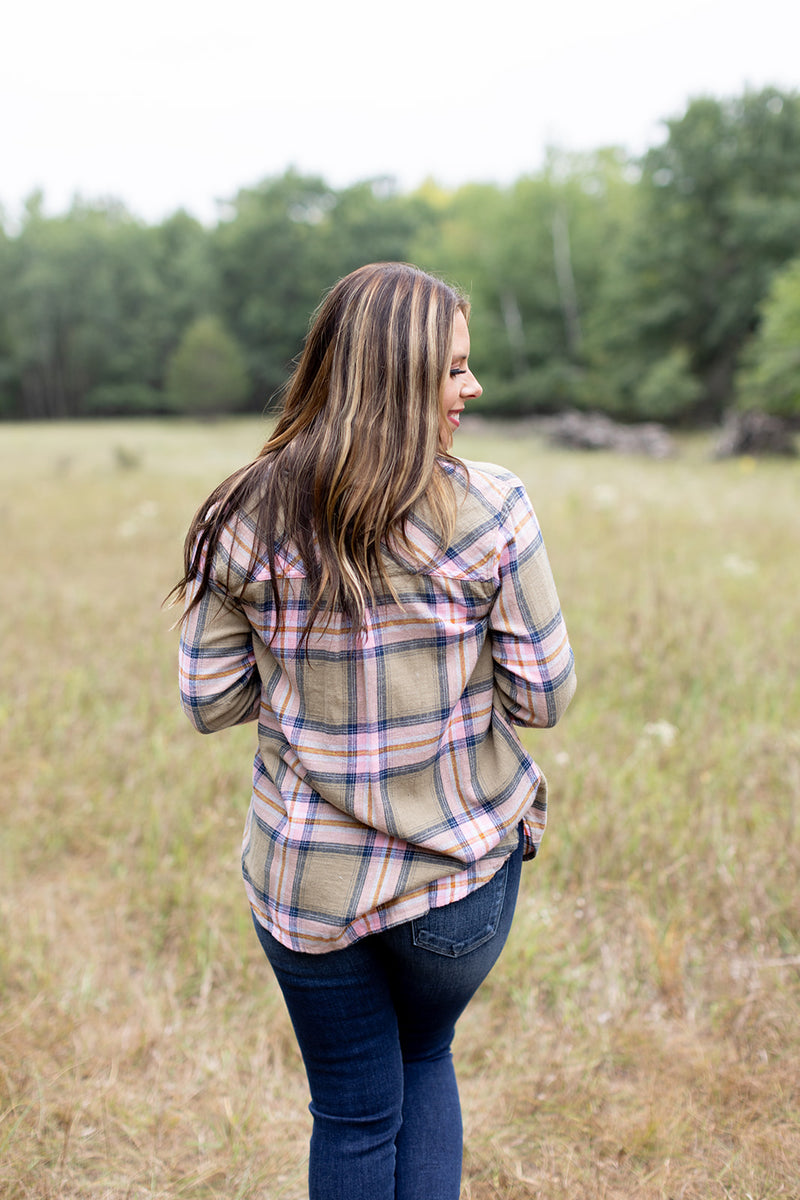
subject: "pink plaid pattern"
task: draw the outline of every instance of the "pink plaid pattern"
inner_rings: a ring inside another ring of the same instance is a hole
[[[381,593],[368,615],[366,632],[355,645],[338,619],[310,637],[307,653],[298,647],[310,599],[304,571],[291,545],[281,545],[277,560],[282,609],[277,631],[265,551],[246,512],[228,529],[215,558],[211,590],[183,622],[180,655],[180,695],[187,715],[201,733],[257,718],[258,742],[242,855],[245,887],[256,918],[284,945],[309,952],[325,952],[459,898],[492,877],[516,844],[518,824],[524,822],[527,858],[535,855],[546,821],[546,782],[515,732],[514,725],[545,727],[557,722],[575,691],[573,658],[540,530],[524,487],[512,474],[489,464],[443,465],[459,497],[456,531],[446,550],[439,547],[423,503],[407,524],[411,551],[395,546],[384,561],[398,598]]]

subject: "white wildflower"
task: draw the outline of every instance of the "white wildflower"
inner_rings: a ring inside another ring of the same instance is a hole
[[[679,733],[678,728],[665,720],[661,719],[656,721],[645,724],[643,731],[643,735],[647,738],[664,746],[669,746],[673,745]]]
[[[142,523],[153,519],[159,514],[159,508],[157,502],[150,500],[144,500],[137,506],[132,515],[121,523],[118,528],[118,535],[122,538],[128,539],[134,537],[142,530]]]
[[[613,485],[605,483],[597,483],[592,490],[592,496],[595,507],[599,509],[607,509],[615,507],[618,503],[618,491]]]
[[[751,560],[744,559],[735,554],[728,554],[723,561],[723,569],[729,574],[738,578],[743,578],[751,576],[757,572],[757,564]]]

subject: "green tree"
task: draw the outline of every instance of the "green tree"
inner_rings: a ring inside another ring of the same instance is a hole
[[[434,222],[434,213],[421,193],[401,194],[392,179],[378,178],[361,182],[339,191],[319,227],[327,264],[327,285],[358,267],[370,262],[387,261],[407,261],[411,258],[414,241]]]
[[[683,395],[672,414],[716,420],[731,401],[736,360],[755,323],[757,309],[777,268],[800,251],[800,97],[770,89],[731,100],[696,99],[681,118],[667,122],[668,139],[644,155],[637,216],[600,296],[593,351],[597,366],[605,372],[606,408],[642,416],[640,383],[655,363],[687,351],[689,372],[702,384],[695,401],[686,406]]]
[[[320,179],[289,171],[280,178],[267,180],[255,188],[240,190],[212,236],[212,259],[219,281],[219,314],[242,348],[258,404],[263,405],[282,385],[307,331],[310,312],[317,307],[327,286],[332,282],[319,226],[336,201],[336,194]]]
[[[219,318],[212,316],[204,316],[197,319],[188,327],[170,360],[167,371],[167,393],[172,406],[181,413],[209,416],[238,409],[249,392],[249,386],[244,357],[235,339],[227,332]]]
[[[743,366],[737,378],[737,400],[739,408],[760,410],[776,416],[800,417],[800,258],[796,258],[774,277],[770,290],[761,308],[761,324],[745,354]]]
[[[76,201],[65,216],[49,218],[43,214],[41,196],[30,199],[23,225],[14,245],[14,272],[5,295],[12,368],[20,414],[29,417],[70,417],[87,413],[86,400],[95,387],[120,382],[146,387],[156,379],[153,327],[154,311],[153,301],[159,287],[148,251],[149,231],[118,205],[88,206]]]
[[[152,354],[152,386],[162,389],[164,385],[168,361],[176,349],[184,332],[195,319],[206,314],[219,312],[219,286],[211,255],[210,234],[200,223],[180,210],[149,231],[148,249],[156,284],[150,307],[150,333]]]
[[[635,395],[637,414],[652,420],[669,420],[682,415],[691,410],[702,394],[702,383],[690,372],[688,352],[685,347],[676,346],[651,365],[637,385]]]
[[[336,279],[369,261],[407,258],[412,238],[427,210],[422,200],[399,195],[390,180],[366,181],[337,192],[318,177],[304,176],[292,170],[279,177],[265,180],[255,188],[240,191],[212,237],[213,261],[218,275],[220,312],[243,348],[259,402],[263,404],[283,385],[308,329],[309,316]]]
[[[14,342],[11,331],[11,314],[12,308],[11,281],[16,277],[17,267],[16,243],[8,235],[0,222],[0,418],[21,416],[16,358],[14,351]]]
[[[432,200],[438,210],[438,223],[428,229],[429,242],[420,248],[422,264],[451,278],[468,291],[473,302],[472,327],[476,366],[485,388],[481,405],[490,411],[511,413],[551,410],[583,402],[586,388],[587,345],[586,332],[608,264],[625,229],[633,184],[627,179],[625,158],[616,150],[603,150],[591,155],[564,155],[551,150],[543,170],[504,189],[491,185],[465,185],[450,196],[433,193]]]

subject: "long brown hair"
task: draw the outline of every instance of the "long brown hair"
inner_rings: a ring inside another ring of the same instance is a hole
[[[208,588],[216,548],[226,524],[247,510],[267,553],[277,620],[281,608],[274,562],[278,545],[292,542],[302,558],[310,586],[311,601],[303,636],[305,642],[318,616],[327,621],[335,610],[343,613],[354,636],[363,628],[366,610],[374,600],[376,579],[390,589],[381,553],[394,537],[405,540],[406,520],[414,504],[424,496],[443,545],[451,538],[455,519],[455,494],[437,459],[450,458],[440,440],[440,389],[449,366],[456,311],[469,315],[467,299],[440,280],[404,263],[377,263],[356,270],[335,284],[315,313],[299,362],[285,389],[281,412],[274,430],[255,461],[232,475],[214,490],[193,518],[184,547],[184,576],[170,595],[175,602],[185,601],[189,583],[196,580],[190,606],[199,603]]]

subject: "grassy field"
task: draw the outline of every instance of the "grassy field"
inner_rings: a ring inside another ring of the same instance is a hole
[[[551,783],[550,825],[540,858],[526,867],[517,920],[502,961],[462,1020],[456,1048],[467,1129],[463,1200],[696,1200],[800,1198],[800,622],[800,465],[786,462],[710,462],[703,439],[688,439],[667,463],[556,451],[529,434],[477,426],[463,429],[456,447],[465,457],[503,462],[526,480],[544,530],[578,662],[579,692],[561,727],[527,736]],[[183,533],[197,504],[221,477],[257,451],[265,429],[253,423],[0,426],[0,534],[6,583],[0,614],[0,803],[0,1197],[16,1200],[297,1200],[304,1195],[308,1118],[304,1076],[287,1017],[250,925],[237,863],[254,740],[248,727],[201,740],[178,710],[175,675],[176,635],[160,602],[179,572]]]

